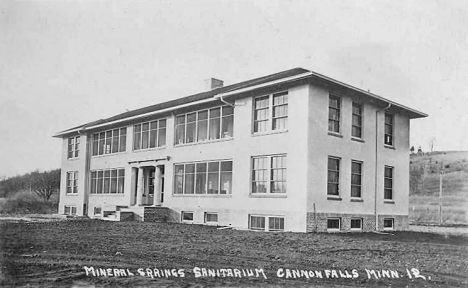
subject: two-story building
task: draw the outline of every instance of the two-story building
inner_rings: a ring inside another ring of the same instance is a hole
[[[426,117],[426,114],[306,69],[298,68],[227,86],[217,79],[209,79],[210,89],[201,93],[131,111],[66,130],[55,135],[62,139],[62,170],[59,213],[120,220],[168,221],[229,226],[253,230],[310,232],[339,231],[403,230],[408,227],[409,174],[409,139],[410,119]]]

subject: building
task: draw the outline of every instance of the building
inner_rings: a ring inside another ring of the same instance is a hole
[[[55,135],[63,140],[62,145],[63,153],[59,213],[120,220],[168,221],[220,225],[256,230],[309,232],[338,231],[405,230],[408,225],[409,161],[409,139],[410,119],[426,117],[426,114],[306,69],[297,68],[224,87],[222,81],[215,79],[209,81],[210,89],[201,93],[128,112],[66,130]]]

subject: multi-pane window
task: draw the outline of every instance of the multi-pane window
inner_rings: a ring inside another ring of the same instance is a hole
[[[78,182],[78,171],[73,171],[71,172],[67,172],[66,176],[67,180],[66,180],[67,185],[66,192],[68,194],[74,194],[78,193],[77,180]]]
[[[76,215],[77,211],[77,207],[75,206],[64,206],[64,214],[67,215]]]
[[[135,125],[134,124],[133,146],[133,150],[147,149],[149,148],[162,147],[166,145],[166,120],[164,119],[148,122]]]
[[[338,196],[339,196],[339,183],[340,159],[338,158],[332,157],[328,157],[328,166],[327,187],[327,195]]]
[[[394,219],[392,218],[385,218],[384,221],[384,230],[393,230],[394,228]]]
[[[102,207],[95,206],[94,209],[94,215],[101,215],[102,213]]]
[[[122,152],[126,151],[126,128],[121,128],[119,129],[115,129],[93,134],[93,148],[92,155],[94,156]]]
[[[206,212],[205,215],[205,223],[214,223],[212,224],[218,223],[218,213],[212,213]]]
[[[351,230],[362,230],[362,219],[358,218],[354,219],[351,219],[351,224],[350,222],[351,226]]]
[[[250,230],[265,231],[284,231],[284,217],[270,216],[250,215],[249,220],[249,226]]]
[[[394,117],[392,114],[386,113],[385,114],[384,140],[384,144],[386,145],[393,146],[394,142],[393,127]]]
[[[352,161],[351,164],[351,197],[360,198],[361,198],[362,184],[362,162],[356,161]]]
[[[223,106],[194,112],[176,116],[176,121],[175,144],[179,144],[201,142],[226,138],[233,138],[234,108],[230,106]]]
[[[327,221],[327,230],[340,230],[341,224],[341,219],[339,218],[328,218]]]
[[[118,169],[95,170],[91,171],[91,194],[120,194],[124,193],[125,169],[120,168]]]
[[[252,158],[252,194],[272,193],[286,193],[287,190],[286,185],[287,159],[286,155],[275,155],[271,156],[261,156]]]
[[[174,177],[174,194],[231,194],[232,186],[232,161],[211,161],[209,162],[204,162],[180,164],[175,164]]]
[[[341,99],[338,97],[333,95],[329,95],[329,110],[328,131],[338,133],[340,133],[340,117],[341,103]]]
[[[352,137],[361,138],[362,138],[362,104],[354,102],[352,104]]]
[[[77,137],[72,137],[68,138],[68,154],[67,159],[76,158],[79,156],[79,150],[80,136],[75,136]]]
[[[288,128],[288,93],[287,91],[259,97],[254,99],[254,133],[267,131],[272,130],[284,130]],[[272,108],[270,111],[270,106]]]
[[[393,200],[393,167],[387,166],[385,166],[384,171],[384,200]]]

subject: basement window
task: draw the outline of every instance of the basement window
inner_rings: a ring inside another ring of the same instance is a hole
[[[341,226],[341,223],[340,218],[331,218],[327,219],[327,230],[330,231],[339,231]]]
[[[183,222],[185,222],[192,223],[194,218],[193,213],[193,212],[182,211],[181,216],[182,223]]]
[[[351,230],[362,230],[362,219],[358,218],[356,219],[351,219]]]
[[[205,223],[208,224],[217,224],[218,222],[218,213],[214,213],[206,212],[205,215]]]
[[[384,219],[384,230],[394,230],[394,219],[392,218],[388,218]]]
[[[94,207],[94,215],[101,215],[102,213],[102,208],[100,207]]]
[[[261,231],[268,231],[272,232],[279,231],[284,231],[284,217],[272,216],[254,215],[250,215],[249,228],[250,230]],[[268,223],[268,225],[265,224]]]
[[[77,207],[75,206],[64,206],[64,214],[67,215],[76,215],[77,211]]]

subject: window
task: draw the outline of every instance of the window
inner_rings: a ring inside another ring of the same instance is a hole
[[[120,194],[124,193],[125,168],[120,168],[118,169],[96,170],[91,171],[91,185],[90,194]]]
[[[286,184],[286,178],[287,162],[286,155],[275,155],[269,156],[252,157],[252,194],[262,194],[266,193],[275,194],[281,193],[283,194],[287,192]]]
[[[338,158],[332,157],[328,157],[328,162],[327,191],[327,195],[335,196],[339,196],[339,179],[340,159]]]
[[[231,194],[232,184],[232,161],[211,161],[209,162],[203,162],[180,164],[175,164],[174,175],[174,194]]]
[[[351,219],[351,230],[362,230],[362,219],[358,218],[359,219]]]
[[[352,161],[351,164],[351,197],[360,198],[361,198],[362,184],[362,162],[356,161]]]
[[[354,102],[352,104],[352,137],[361,138],[362,138],[362,104]]]
[[[133,150],[137,150],[153,148],[158,147],[164,147],[166,144],[166,120],[164,119],[134,125],[133,146]]]
[[[328,131],[331,132],[340,133],[340,118],[341,100],[338,96],[329,95],[329,112]]]
[[[73,171],[71,172],[67,172],[67,184],[66,193],[69,194],[77,194],[78,192],[77,184],[78,178],[78,173],[77,171]]]
[[[205,223],[212,224],[217,224],[218,222],[218,214],[216,213],[212,213],[206,212],[205,215]]]
[[[218,107],[189,113],[177,116],[176,119],[175,145],[179,144],[199,142],[228,138],[233,138],[234,108],[230,106],[221,106],[223,107]]]
[[[250,215],[249,222],[249,224],[250,230],[263,231],[284,231],[284,217],[270,216]],[[265,224],[268,222],[268,225]]]
[[[101,215],[102,213],[102,208],[100,207],[94,207],[94,215]]]
[[[68,138],[68,154],[67,159],[76,158],[79,156],[79,150],[80,136],[75,136],[77,137],[72,137]]]
[[[393,146],[394,141],[393,130],[393,123],[394,119],[392,114],[386,113],[385,112],[385,117],[384,140],[384,144],[386,145]]]
[[[193,216],[193,212],[182,211],[181,214],[181,218],[182,222],[193,222],[194,217]]]
[[[340,218],[330,218],[328,219],[327,220],[327,230],[332,230],[330,231],[336,230],[340,230],[341,224]]]
[[[118,129],[115,129],[93,134],[92,145],[93,145],[92,154],[94,156],[122,152],[126,151],[126,128],[122,128]]]
[[[254,133],[261,132],[272,130],[284,130],[288,128],[288,92],[287,91],[264,96],[258,97],[254,99]],[[270,106],[272,108],[270,114]]]
[[[384,221],[384,230],[393,230],[394,228],[394,219],[392,218],[385,218]]]
[[[64,214],[67,215],[76,215],[77,209],[77,207],[75,206],[64,206]]]
[[[393,200],[393,167],[387,166],[385,166],[384,171],[384,200]]]

